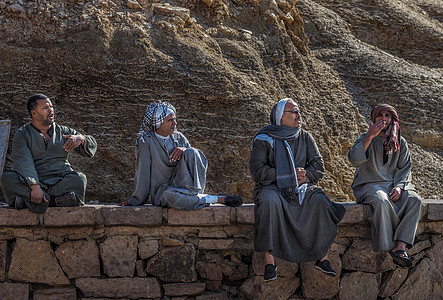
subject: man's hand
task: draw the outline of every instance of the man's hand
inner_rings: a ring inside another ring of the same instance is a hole
[[[305,169],[300,167],[297,167],[296,169],[296,173],[298,184],[301,185],[307,182],[307,177]]]
[[[30,186],[31,188],[31,193],[30,197],[31,202],[38,204],[42,203],[42,199],[44,202],[48,202],[43,191],[42,190],[39,184],[34,184]]]
[[[380,120],[379,121],[375,123],[370,125],[368,131],[367,135],[371,138],[373,138],[379,135],[382,130],[386,125],[386,124],[384,121]]]
[[[85,143],[86,139],[83,135],[61,135],[64,136],[62,137],[67,139],[63,147],[67,152],[71,151],[75,148],[79,146],[81,143],[82,145]]]
[[[398,200],[399,200],[400,197],[402,192],[400,188],[398,187],[394,187],[389,195],[390,196],[390,200],[394,202]]]
[[[175,162],[178,162],[181,158],[183,154],[183,152],[187,149],[184,147],[176,147],[172,152],[170,156],[171,160]]]

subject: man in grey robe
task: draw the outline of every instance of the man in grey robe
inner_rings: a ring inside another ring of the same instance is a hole
[[[136,142],[136,169],[134,190],[129,200],[119,204],[123,206],[134,206],[146,204],[149,198],[154,205],[187,210],[198,209],[214,203],[219,203],[234,207],[242,205],[242,200],[239,196],[215,195],[204,194],[206,178],[207,160],[201,150],[192,148],[185,136],[176,130],[176,110],[169,102],[157,102],[148,106]]]
[[[40,94],[35,94],[28,99],[27,106],[28,111],[31,116],[32,121],[18,130],[15,135],[12,142],[12,153],[13,171],[5,171],[1,178],[1,189],[4,197],[9,205],[18,209],[27,207],[31,212],[44,213],[48,206],[78,206],[84,204],[86,184],[86,177],[83,173],[73,170],[68,161],[68,154],[72,151],[86,157],[93,157],[97,148],[97,144],[93,136],[82,134],[73,129],[54,123],[54,109],[51,101],[47,96]]]
[[[315,261],[314,267],[331,276],[336,276],[336,272],[332,268],[328,259],[328,251],[336,236],[337,224],[344,216],[345,210],[341,204],[331,202],[323,191],[315,185],[324,175],[324,163],[321,155],[312,136],[307,132],[301,129],[302,121],[300,109],[296,103],[290,98],[281,99],[273,108],[270,116],[271,124],[262,128],[254,138],[250,159],[250,171],[255,184],[253,197],[255,204],[255,251],[265,252],[265,268],[264,277],[265,281],[274,280],[277,276],[274,256],[292,262],[306,262]]]
[[[412,247],[420,216],[422,201],[411,182],[411,160],[406,140],[400,135],[399,120],[395,108],[386,104],[381,104],[373,109],[371,113],[371,122],[368,131],[359,137],[348,154],[349,161],[356,169],[352,186],[357,203],[370,204],[373,247],[374,251],[388,250],[396,263],[402,266],[408,267],[412,265],[412,260],[406,252],[406,247]]]

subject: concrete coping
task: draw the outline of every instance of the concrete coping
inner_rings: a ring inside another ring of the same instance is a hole
[[[160,225],[165,226],[228,226],[234,224],[241,224],[254,225],[254,204],[247,204],[234,208],[216,204],[202,209],[189,211],[166,208],[151,205],[122,207],[115,205],[87,205],[80,207],[49,207],[45,214],[35,214],[26,209],[18,210],[4,206],[0,208],[0,226],[11,227],[36,226],[55,227],[80,226],[144,226],[151,227]],[[366,224],[369,220],[369,206],[353,203],[343,203],[346,209],[346,213],[339,226],[358,224]],[[430,222],[443,221],[443,200],[424,200],[422,209],[421,220]]]

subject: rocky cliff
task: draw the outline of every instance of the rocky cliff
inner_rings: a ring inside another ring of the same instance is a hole
[[[94,160],[84,160],[73,155],[71,163],[88,176],[87,200],[121,201],[130,196],[134,172],[134,142],[147,104],[160,99],[170,101],[178,110],[179,128],[195,146],[203,150],[209,161],[207,192],[239,193],[249,201],[253,185],[249,176],[248,163],[252,138],[258,129],[266,124],[272,104],[284,97],[292,97],[301,105],[305,128],[313,134],[325,160],[327,173],[321,184],[333,200],[348,201],[352,199],[351,185],[353,172],[345,157],[356,137],[367,128],[367,116],[374,103],[387,102],[397,107],[400,115],[402,132],[409,142],[412,152],[414,179],[418,191],[426,198],[442,197],[441,183],[443,164],[442,151],[443,25],[443,4],[438,0],[402,1],[368,1],[204,0],[150,1],[146,0],[40,1],[8,0],[0,2],[0,119],[11,119],[13,123],[12,134],[29,119],[25,107],[26,99],[35,92],[45,93],[52,98],[55,105],[57,122],[68,125],[96,137],[100,148]]]

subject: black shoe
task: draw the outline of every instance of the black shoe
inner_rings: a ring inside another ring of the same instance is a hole
[[[264,281],[271,281],[276,279],[277,278],[277,274],[276,272],[277,270],[277,266],[273,264],[267,264],[265,265],[264,276]]]
[[[70,207],[74,206],[76,201],[76,197],[74,192],[69,192],[61,196],[56,197],[55,199],[55,203],[57,207]]]
[[[17,209],[22,209],[26,208],[26,206],[25,202],[22,197],[18,196],[16,196],[15,201],[14,207]]]
[[[242,204],[242,198],[236,195],[228,196],[229,195],[220,194],[221,196],[225,196],[224,204],[227,206],[236,207],[241,206]]]
[[[317,260],[314,265],[314,269],[315,268],[321,271],[330,276],[334,277],[337,275],[335,271],[332,267],[329,261],[330,260],[322,260],[324,261]]]

